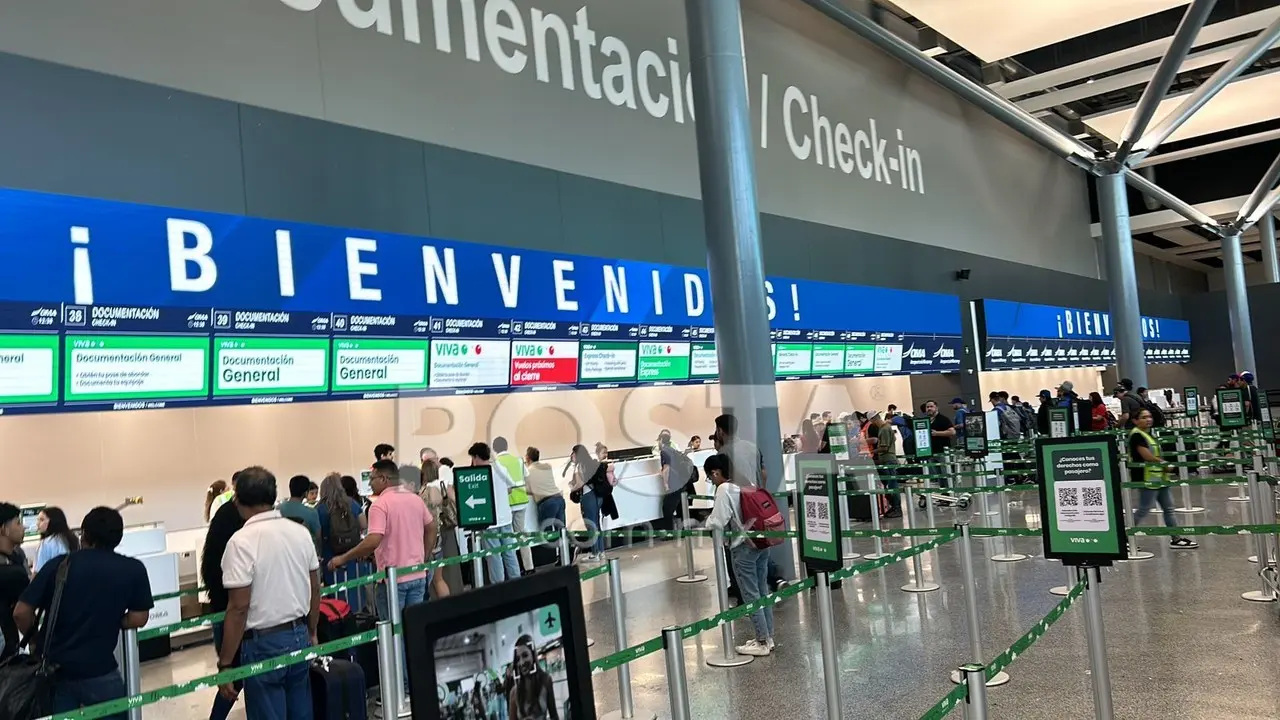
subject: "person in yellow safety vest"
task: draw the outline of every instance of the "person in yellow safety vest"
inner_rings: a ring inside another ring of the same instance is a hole
[[[1131,468],[1131,481],[1141,483],[1166,483],[1166,469],[1161,458],[1159,442],[1149,433],[1153,423],[1153,414],[1144,408],[1136,412],[1133,429],[1129,433],[1129,454],[1131,463],[1143,463],[1138,467]],[[1177,527],[1170,488],[1166,486],[1156,489],[1141,489],[1138,508],[1134,512],[1133,525],[1138,527],[1158,501],[1167,527]],[[1192,538],[1174,535],[1169,546],[1176,549],[1193,549],[1199,546]]]
[[[509,451],[509,443],[505,437],[499,436],[494,438],[491,446],[495,455],[494,460],[502,466],[513,481],[513,485],[508,493],[508,498],[512,513],[512,532],[521,533],[527,531],[525,516],[529,503],[529,496],[526,486],[526,470],[522,459]],[[531,548],[521,547],[519,553],[525,569],[531,569],[533,565]]]

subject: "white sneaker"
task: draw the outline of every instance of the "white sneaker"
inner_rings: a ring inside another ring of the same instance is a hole
[[[735,648],[738,654],[756,657],[764,657],[770,655],[770,649],[766,641],[764,642],[754,639],[742,645],[740,645]]]
[[[769,638],[766,642],[766,646],[771,654],[776,648],[776,644],[773,638]]]

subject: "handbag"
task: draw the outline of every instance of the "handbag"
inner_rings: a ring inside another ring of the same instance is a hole
[[[37,655],[14,655],[0,664],[0,718],[7,720],[32,720],[49,716],[52,712],[53,678],[57,668],[47,657],[47,648],[51,642],[72,556],[68,555],[58,568],[54,594],[43,628],[43,641]],[[23,639],[22,644],[29,642],[29,636]]]

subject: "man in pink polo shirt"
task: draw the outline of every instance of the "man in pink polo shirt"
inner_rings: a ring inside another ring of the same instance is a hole
[[[375,496],[368,512],[368,531],[366,537],[352,550],[336,557],[328,563],[331,569],[342,567],[351,561],[373,555],[379,570],[414,566],[426,562],[428,550],[436,545],[437,525],[425,503],[417,494],[402,486],[399,470],[394,461],[383,459],[373,464],[369,483]],[[428,580],[426,571],[400,575],[394,595],[400,609],[426,601]],[[377,611],[380,619],[390,620],[389,594],[386,581],[377,585]]]

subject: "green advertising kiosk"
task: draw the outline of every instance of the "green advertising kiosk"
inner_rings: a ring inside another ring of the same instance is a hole
[[[1072,417],[1073,413],[1067,408],[1051,408],[1049,411],[1049,436],[1052,438],[1063,438],[1072,435]]]
[[[1090,437],[1040,438],[1035,443],[1037,464],[1044,484],[1040,496],[1043,543],[1046,557],[1063,561],[1066,565],[1108,566],[1114,561],[1128,559],[1128,552],[1121,485],[1122,479],[1116,438],[1109,436]]]
[[[1219,388],[1217,392],[1218,418],[1219,427],[1223,429],[1233,429],[1246,427],[1249,423],[1249,416],[1245,408],[1246,392],[1238,388]]]
[[[927,459],[933,457],[932,442],[932,421],[927,417],[918,417],[913,419],[912,427],[915,443],[914,457],[919,460]]]
[[[964,417],[964,436],[965,440],[963,450],[968,457],[974,459],[983,459],[989,454],[986,420],[985,414],[977,411],[970,411]]]
[[[1186,386],[1183,392],[1185,414],[1194,422],[1198,415],[1200,410],[1199,405],[1199,397],[1198,388],[1194,386]]]
[[[834,456],[822,454],[804,454],[796,458],[796,470],[801,504],[797,509],[802,559],[811,574],[815,572],[832,572],[843,568],[840,514]]]

